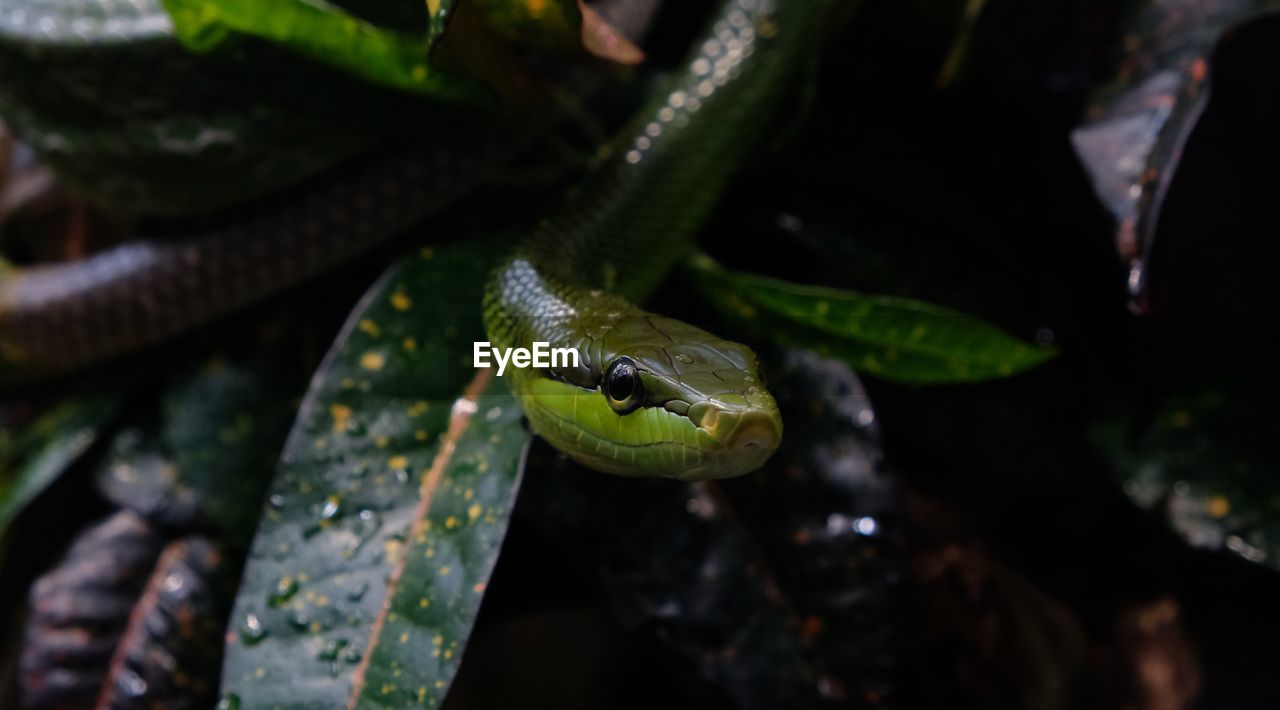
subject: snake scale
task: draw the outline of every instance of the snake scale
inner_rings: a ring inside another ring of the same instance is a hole
[[[836,0],[725,0],[719,6],[686,62],[657,96],[613,142],[609,158],[500,263],[485,291],[485,325],[495,346],[510,347],[541,341],[577,349],[583,356],[577,368],[518,370],[508,377],[535,431],[568,455],[596,469],[617,474],[701,479],[737,475],[757,468],[776,450],[783,429],[776,405],[760,378],[756,356],[746,347],[631,305],[649,297],[673,265],[688,254],[694,237],[732,177],[756,151]],[[481,162],[443,150],[427,157],[400,155],[371,159],[289,200],[203,230],[132,243],[80,262],[27,269],[0,282],[0,363],[57,371],[72,369],[148,345],[333,266],[419,220],[467,188],[467,170]],[[47,10],[56,3],[88,4],[89,0],[23,0]],[[95,0],[111,6],[125,0]]]

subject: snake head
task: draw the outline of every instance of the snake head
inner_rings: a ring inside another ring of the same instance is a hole
[[[759,468],[774,454],[782,437],[782,420],[775,401],[762,381],[757,356],[746,346],[721,339],[685,323],[633,310],[584,324],[580,322],[582,362],[576,371],[556,372],[531,384],[524,398],[525,409],[537,432],[570,457],[597,470],[618,474],[696,480],[737,476]]]

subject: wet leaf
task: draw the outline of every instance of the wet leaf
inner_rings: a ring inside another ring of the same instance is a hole
[[[170,529],[189,529],[213,524],[228,540],[246,543],[258,518],[265,488],[272,475],[313,359],[298,342],[299,329],[268,328],[269,337],[252,341],[258,347],[250,352],[220,356],[176,375],[150,413],[116,436],[98,475],[98,488],[108,499]]]
[[[1280,10],[1280,3],[1273,0],[1144,0],[1134,11],[1123,36],[1127,51],[1112,84],[1100,91],[1090,108],[1086,124],[1074,132],[1073,143],[1092,180],[1095,192],[1115,219],[1117,249],[1129,266],[1128,285],[1135,307],[1145,308],[1152,246],[1163,201],[1180,162],[1185,146],[1209,99],[1212,53],[1225,33],[1252,17]]]
[[[1107,416],[1095,428],[1095,437],[1103,450],[1110,454],[1130,496],[1143,507],[1163,512],[1172,527],[1194,546],[1214,550],[1226,550],[1245,559],[1280,569],[1280,498],[1273,481],[1280,464],[1274,453],[1273,437],[1268,425],[1273,400],[1251,382],[1229,380],[1178,393],[1162,405],[1148,424],[1138,429],[1129,417]]]
[[[863,373],[894,381],[924,384],[980,381],[1010,376],[1034,367],[1053,357],[1056,351],[1025,344],[993,326],[974,317],[918,301],[898,297],[866,295],[858,292],[797,284],[729,270],[702,256],[691,261],[692,281],[703,296],[729,318],[784,345],[812,348],[823,354],[838,357]]]
[[[843,363],[800,352],[790,353],[771,379],[789,429],[781,451],[759,472],[724,483],[688,484],[609,477],[570,465],[550,466],[529,479],[519,509],[598,574],[622,623],[652,632],[743,708],[843,706],[872,707],[891,701],[894,649],[890,639],[897,622],[894,586],[898,573],[896,496],[881,468],[875,418],[856,378]]]
[[[221,656],[219,643],[232,597],[231,567],[218,545],[205,538],[194,535],[169,544],[160,555],[128,619],[128,623],[112,655],[98,699],[99,707],[129,707],[204,708],[212,704],[216,695]]]
[[[124,510],[81,533],[58,565],[38,579],[31,589],[31,611],[21,652],[20,693],[30,707],[111,707],[158,706],[181,708],[208,707],[215,695],[220,657],[218,641],[232,596],[229,581],[231,566],[214,543],[199,537],[184,538],[163,548],[164,540],[144,519]]]
[[[787,350],[770,373],[770,385],[782,408],[787,430],[780,453],[758,474],[724,482],[726,496],[749,530],[800,621],[800,635],[820,660],[819,690],[824,699],[858,707],[895,706],[893,680],[902,633],[899,580],[902,569],[901,538],[903,525],[897,487],[884,465],[877,415],[860,381],[845,363],[804,350]]]
[[[123,400],[118,394],[104,394],[58,405],[39,416],[19,431],[4,431],[0,436],[0,524],[0,538],[22,510],[78,460],[101,435]]]
[[[434,707],[442,700],[455,673],[504,536],[529,437],[521,427],[521,411],[503,382],[471,367],[472,342],[481,338],[481,288],[497,247],[489,241],[417,255],[391,270],[364,298],[315,377],[285,449],[254,544],[229,628],[223,690],[248,707]]]
[[[193,52],[210,52],[238,34],[279,43],[313,59],[342,69],[375,83],[455,101],[468,101],[482,98],[484,94],[474,82],[462,76],[441,72],[429,63],[429,52],[444,32],[446,19],[455,4],[455,0],[440,0],[428,4],[432,11],[430,21],[420,34],[399,31],[376,25],[330,4],[293,0],[266,2],[259,0],[163,0],[183,44]]]
[[[27,707],[92,707],[103,685],[109,663],[163,545],[163,540],[146,521],[129,511],[121,511],[80,534],[58,565],[35,581],[30,590],[30,611],[20,663],[19,690]]]

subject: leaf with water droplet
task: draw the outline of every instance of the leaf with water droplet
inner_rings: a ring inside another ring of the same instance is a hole
[[[1109,456],[1130,497],[1140,506],[1167,517],[1170,526],[1194,547],[1224,552],[1280,570],[1280,498],[1274,484],[1274,472],[1280,468],[1274,445],[1274,387],[1264,386],[1248,367],[1234,375],[1210,374],[1213,383],[1180,388],[1166,396],[1154,410],[1139,406],[1118,407],[1095,422],[1092,433],[1102,452]]]
[[[281,577],[272,593],[268,599],[268,604],[273,607],[277,607],[286,603],[296,594],[300,587],[296,578],[289,576]]]
[[[137,514],[122,510],[78,535],[63,559],[33,584],[18,686],[26,704],[32,707],[133,707],[144,694],[149,704],[168,707],[179,703],[205,707],[212,702],[221,655],[218,640],[224,635],[224,615],[231,599],[230,568],[222,551],[215,543],[198,536],[183,537],[165,546],[161,534]]]
[[[99,491],[113,503],[132,510],[165,527],[175,529],[219,528],[225,540],[240,548],[247,545],[282,444],[295,415],[297,397],[306,385],[306,372],[319,359],[310,349],[295,347],[310,326],[301,319],[286,319],[287,325],[276,331],[277,339],[267,342],[254,338],[182,368],[163,381],[161,395],[131,413],[130,427],[115,437],[95,477]]]
[[[229,643],[222,686],[254,706],[341,707],[376,696],[378,704],[400,707],[438,706],[454,675],[503,539],[530,436],[522,429],[520,408],[503,383],[470,366],[471,343],[481,338],[481,289],[497,246],[484,240],[406,259],[379,281],[356,308],[312,382],[269,493],[274,505],[260,523],[232,619],[255,615],[264,635],[253,644]],[[365,423],[364,433],[352,433],[345,424],[355,418]],[[289,595],[278,594],[286,577],[298,585]]]

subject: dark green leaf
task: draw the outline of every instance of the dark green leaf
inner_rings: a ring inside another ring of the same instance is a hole
[[[1280,469],[1270,426],[1273,399],[1253,381],[1228,380],[1177,394],[1162,405],[1146,426],[1136,430],[1129,416],[1104,417],[1095,428],[1095,439],[1112,458],[1129,494],[1139,505],[1164,512],[1171,526],[1195,547],[1226,551],[1255,562],[1280,569],[1280,496],[1275,485],[1275,472]]]
[[[4,448],[0,452],[0,538],[21,511],[84,454],[98,438],[122,401],[122,397],[115,394],[104,394],[60,405],[41,415],[20,431],[4,435]]]
[[[196,53],[212,51],[234,35],[246,35],[282,44],[302,54],[352,73],[372,82],[452,100],[474,100],[482,95],[475,83],[463,77],[438,71],[429,61],[430,50],[444,32],[445,20],[456,0],[431,0],[431,20],[420,35],[400,32],[375,25],[331,5],[300,0],[163,0],[183,44]]]
[[[169,528],[182,528],[211,522],[233,539],[246,543],[257,520],[263,494],[296,411],[296,401],[306,385],[306,374],[315,362],[298,343],[298,328],[266,328],[267,337],[251,341],[256,346],[248,356],[240,353],[221,356],[178,375],[143,422],[118,434],[98,476],[99,488],[107,498]]]
[[[224,691],[247,707],[319,708],[436,706],[443,699],[459,661],[503,539],[530,437],[522,430],[520,408],[502,381],[470,366],[471,342],[480,338],[481,289],[495,245],[475,242],[408,259],[379,282],[357,308],[313,381],[283,455],[232,616],[224,675]]]
[[[795,284],[726,269],[704,256],[697,257],[690,263],[695,287],[724,315],[784,345],[806,347],[842,359],[861,372],[894,381],[927,384],[980,381],[1013,375],[1045,362],[1056,353],[1051,349],[1033,347],[974,317],[910,299]]]

